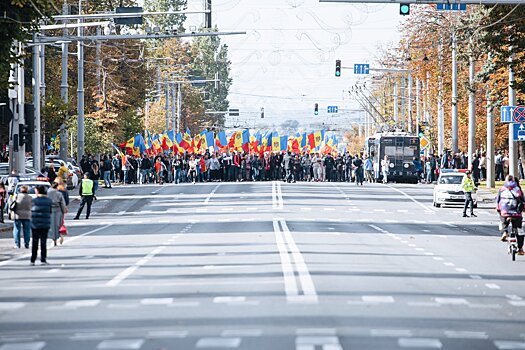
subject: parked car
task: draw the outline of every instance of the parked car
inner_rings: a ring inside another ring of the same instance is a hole
[[[465,200],[465,194],[461,184],[463,179],[466,175],[465,171],[449,170],[443,170],[437,180],[437,184],[434,188],[433,193],[433,203],[434,207],[441,207],[442,205],[457,204],[463,204]],[[474,191],[472,195],[474,203],[474,207],[477,207],[477,197]]]
[[[49,180],[46,176],[36,169],[30,166],[25,166],[25,174],[17,175],[18,181],[47,181]],[[9,163],[0,163],[0,179],[3,183],[7,185],[10,175],[9,170]]]

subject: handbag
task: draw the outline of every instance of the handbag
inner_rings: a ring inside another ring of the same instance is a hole
[[[68,235],[68,231],[65,225],[64,220],[63,220],[61,225],[59,229],[59,234],[62,236],[66,236]]]
[[[9,211],[11,212],[15,212],[17,207],[17,201],[16,203],[17,196],[15,195],[12,202],[9,205]]]

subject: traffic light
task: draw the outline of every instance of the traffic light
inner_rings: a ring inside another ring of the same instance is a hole
[[[314,108],[314,115],[318,115],[319,113],[318,107],[318,103],[315,103]]]
[[[342,76],[341,75],[341,60],[336,60],[335,76],[338,77]]]
[[[20,137],[19,138],[19,142],[20,146],[30,143],[31,139],[31,130],[30,130],[28,125],[24,124],[25,125],[19,125],[19,133]]]
[[[410,3],[400,3],[400,15],[407,16],[405,15],[410,15]]]
[[[264,107],[261,107],[260,111],[261,115],[261,119],[264,118]]]

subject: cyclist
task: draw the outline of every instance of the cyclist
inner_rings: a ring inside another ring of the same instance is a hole
[[[522,227],[522,214],[523,206],[525,202],[525,198],[523,193],[514,180],[514,176],[508,175],[504,186],[499,190],[497,198],[497,210],[500,215],[502,236],[501,237],[501,241],[507,241],[507,232],[509,224],[512,224],[512,230],[513,234],[516,234],[518,229]],[[518,255],[525,255],[523,250],[524,236],[518,234],[517,239],[519,252],[518,250]]]

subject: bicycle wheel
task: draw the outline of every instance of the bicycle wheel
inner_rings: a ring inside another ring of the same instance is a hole
[[[517,250],[516,246],[513,245],[511,248],[511,251],[512,261],[515,261],[516,259]]]

